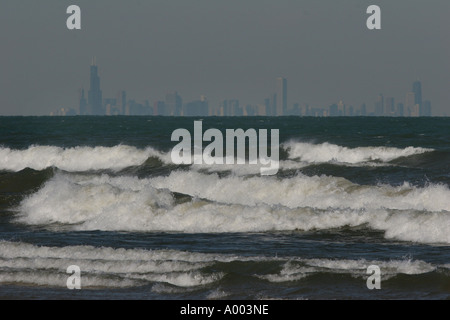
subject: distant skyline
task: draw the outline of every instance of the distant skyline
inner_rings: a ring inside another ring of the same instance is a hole
[[[275,79],[275,93],[267,92],[263,103],[241,104],[239,99],[224,99],[218,104],[210,104],[206,96],[202,95],[199,99],[192,101],[185,101],[176,91],[167,93],[164,100],[157,100],[151,101],[147,99],[140,101],[128,96],[126,91],[117,91],[115,96],[104,97],[102,91],[99,70],[94,57],[90,66],[90,77],[87,100],[84,87],[79,88],[78,107],[69,108],[61,107],[49,113],[56,116],[77,115],[114,116],[118,115],[133,116],[256,116],[314,116],[318,117],[335,116],[376,116],[399,117],[410,117],[433,116],[431,100],[423,100],[421,81],[415,80],[412,85],[412,90],[407,92],[404,100],[397,100],[393,97],[384,97],[383,94],[379,94],[372,108],[367,106],[365,102],[359,106],[347,105],[341,100],[328,106],[317,106],[296,102],[288,105],[288,82],[286,78],[280,77]]]
[[[422,99],[431,101],[434,116],[450,115],[450,36],[448,32],[448,15],[450,11],[450,2],[443,0],[428,2],[415,0],[379,1],[344,0],[304,1],[232,0],[211,2],[206,0],[135,1],[58,1],[4,0],[0,12],[0,41],[2,48],[0,83],[0,115],[46,115],[59,108],[78,108],[79,90],[83,86],[87,100],[90,77],[88,67],[93,55],[97,58],[103,98],[116,97],[118,92],[126,91],[127,97],[140,101],[163,101],[168,93],[176,92],[187,102],[199,100],[202,95],[214,106],[225,100],[239,99],[241,105],[263,104],[269,93],[276,93],[275,79],[281,77],[288,80],[287,107],[295,103],[324,108],[341,101],[356,108],[365,103],[369,110],[379,94],[406,103],[406,94],[413,90],[412,83],[419,79],[421,83]],[[382,29],[369,31],[366,27],[366,8],[372,4],[380,5],[382,12]],[[66,9],[71,4],[79,5],[82,12],[82,29],[69,31],[65,24],[67,18]]]

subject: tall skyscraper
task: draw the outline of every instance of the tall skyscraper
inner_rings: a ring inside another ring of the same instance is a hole
[[[420,107],[422,104],[422,89],[421,82],[419,81],[415,81],[413,84],[413,88],[412,92],[414,92],[415,96],[415,100],[414,104],[416,105],[417,103]]]
[[[280,77],[276,79],[276,92],[277,96],[276,101],[276,116],[282,116],[286,114],[287,108],[287,80],[284,78]]]
[[[416,101],[414,92],[409,92],[406,94],[405,103],[406,111],[408,116],[415,117],[419,116],[418,111],[418,105],[414,102]]]
[[[241,116],[243,115],[243,111],[239,104],[239,100],[235,99],[231,100],[228,100],[228,107],[232,114],[230,115],[235,116]]]
[[[156,116],[164,115],[165,106],[165,102],[163,101],[155,101],[154,104],[153,110],[153,114]]]
[[[432,116],[431,103],[432,102],[428,100],[424,100],[426,101],[423,101],[422,109],[422,113],[421,116],[429,117]]]
[[[367,116],[366,104],[364,103],[363,103],[360,108],[360,115],[363,116]]]
[[[396,112],[396,116],[403,117],[404,115],[404,104],[402,103],[397,103]]]
[[[102,103],[102,92],[100,89],[100,79],[98,75],[98,68],[95,63],[95,59],[93,59],[92,64],[90,68],[90,89],[88,93],[88,103],[91,115],[103,115],[104,113]]]
[[[375,103],[375,116],[384,116],[384,98],[382,94],[381,93],[378,97],[376,102]]]
[[[423,110],[422,97],[422,89],[421,82],[419,81],[415,81],[413,84],[413,91],[415,95],[415,108],[418,108],[418,116],[423,116],[424,114]]]
[[[121,114],[124,115],[125,115],[127,102],[126,93],[125,91],[122,91],[121,96]]]
[[[270,116],[271,114],[271,100],[270,98],[266,98],[265,100],[264,98],[265,111],[265,115],[266,115]]]
[[[79,102],[79,115],[86,115],[88,114],[87,105],[87,101],[85,97],[85,94],[84,89],[81,89],[81,96]]]
[[[346,116],[346,107],[342,100],[341,100],[337,103],[338,109],[338,116]]]
[[[168,93],[165,98],[165,103],[166,111],[164,115],[171,116],[178,116],[182,115],[182,98],[178,95],[177,91],[172,93]]]
[[[395,107],[395,101],[393,97],[386,97],[385,100],[384,111],[386,116],[395,116],[396,112]]]
[[[275,93],[268,98],[269,99],[268,103],[268,108],[266,112],[268,116],[276,116],[277,97],[277,94]]]

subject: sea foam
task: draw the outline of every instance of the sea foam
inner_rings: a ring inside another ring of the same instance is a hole
[[[345,274],[355,277],[367,277],[366,270],[369,265],[378,265],[383,273],[383,281],[400,274],[415,275],[433,271],[446,266],[434,265],[421,260],[404,259],[384,261],[359,259],[306,259],[298,257],[276,257],[260,255],[252,256],[241,256],[233,254],[206,253],[175,250],[152,250],[133,248],[129,249],[80,245],[70,245],[63,247],[39,246],[22,242],[0,241],[0,284],[14,284],[38,286],[66,287],[66,281],[70,275],[66,271],[69,265],[78,265],[81,271],[81,288],[116,288],[142,286],[153,284],[152,291],[171,293],[182,292],[200,287],[218,283],[226,274],[227,264],[236,262],[247,263],[253,266],[269,262],[279,264],[280,272],[268,274],[261,272],[262,268],[256,267],[257,272],[246,275],[272,282],[302,281],[306,277],[318,273]],[[221,292],[212,293],[211,298],[220,298],[227,293]],[[214,268],[204,268],[208,266],[214,266]]]
[[[49,167],[55,167],[63,170],[75,172],[106,169],[119,170],[127,167],[140,165],[146,161],[149,157],[155,157],[163,161],[171,161],[168,156],[150,147],[143,149],[125,145],[119,145],[112,147],[82,147],[64,148],[53,146],[31,146],[27,149],[21,150],[6,148],[0,148],[0,170],[15,171],[19,171],[28,168],[36,170],[42,170]]]
[[[450,243],[450,234],[446,231],[450,221],[450,191],[446,186],[436,185],[420,188],[406,184],[398,187],[386,186],[360,186],[342,178],[322,176],[309,177],[302,175],[281,180],[271,177],[238,177],[230,176],[221,178],[216,174],[204,174],[196,172],[177,171],[166,177],[140,179],[133,177],[114,177],[107,175],[78,175],[58,173],[48,181],[35,193],[24,199],[18,208],[17,222],[35,225],[44,225],[81,230],[164,231],[203,233],[228,232],[253,232],[295,230],[321,230],[340,227],[365,225],[372,229],[384,231],[387,238],[428,243]],[[190,195],[193,199],[177,203],[174,192]]]
[[[350,148],[337,145],[326,142],[319,144],[315,144],[303,142],[291,141],[281,144],[288,152],[290,159],[298,159],[298,160],[310,163],[318,163],[333,162],[354,164],[375,161],[388,162],[401,157],[406,157],[433,151],[433,149],[417,147],[396,148],[392,147],[360,147]]]
[[[28,168],[36,170],[42,170],[49,167],[54,167],[71,172],[77,172],[110,169],[111,170],[118,170],[132,166],[142,165],[148,158],[153,157],[158,159],[164,164],[172,164],[170,153],[164,152],[151,147],[141,148],[125,145],[118,145],[111,147],[103,147],[99,146],[93,147],[81,146],[69,148],[65,148],[54,146],[45,146],[33,145],[24,150],[12,149],[5,147],[0,147],[0,170],[12,171],[16,172]],[[281,144],[288,154],[288,159],[277,161],[277,167],[287,170],[292,169],[299,169],[311,163],[323,163],[332,162],[340,164],[370,166],[381,165],[397,158],[433,151],[433,149],[414,147],[408,147],[403,149],[383,147],[368,147],[348,148],[329,143],[315,144],[290,141]],[[263,166],[259,164],[247,164],[223,165],[191,165],[192,169],[197,170],[203,169],[211,172],[230,171],[236,174],[242,175],[258,173]]]
[[[193,287],[200,286],[220,280],[223,274],[217,272],[205,273],[200,270],[214,262],[214,256],[171,250],[118,249],[106,247],[99,248],[91,246],[75,246],[55,247],[39,246],[18,242],[0,241],[0,283],[17,283],[31,285],[42,285],[62,287],[66,287],[66,281],[69,276],[66,272],[68,266],[73,265],[79,266],[82,273],[82,288],[117,287],[127,287],[143,285],[150,283],[165,283],[180,287]]]

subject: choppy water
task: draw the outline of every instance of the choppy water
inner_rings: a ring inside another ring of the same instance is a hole
[[[138,299],[449,299],[450,292],[450,120],[443,118],[303,118],[293,117],[271,118],[203,118],[203,129],[280,129],[280,160],[277,176],[261,176],[258,165],[173,165],[169,152],[177,143],[171,141],[171,133],[179,127],[193,132],[194,118],[132,117],[2,117],[0,121],[0,298],[29,299],[39,298]],[[67,290],[67,268],[70,264],[80,266],[82,290]],[[381,269],[381,290],[369,290],[367,269],[372,264]]]

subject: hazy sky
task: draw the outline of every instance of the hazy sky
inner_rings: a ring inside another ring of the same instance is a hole
[[[395,97],[396,102],[404,102],[406,93],[412,89],[412,82],[419,78],[422,82],[423,98],[432,100],[433,114],[450,114],[450,0],[398,0],[376,1],[354,0],[119,0],[72,1],[49,0],[2,0],[0,6],[0,115],[44,115],[61,107],[78,107],[78,88],[89,88],[89,68],[92,57],[96,56],[104,97],[114,97],[119,90],[126,90],[129,98],[154,101],[164,99],[166,92],[177,91],[187,103],[206,94],[210,103],[215,104],[224,99],[239,99],[242,104],[258,104],[275,91],[275,78],[281,76],[288,79],[288,105],[295,102],[324,107],[341,100],[348,105],[359,106],[364,101],[371,110],[378,94]],[[369,31],[366,26],[366,8],[372,4],[380,5],[382,11],[381,30]],[[68,30],[66,8],[72,4],[79,5],[82,11],[82,30]]]

